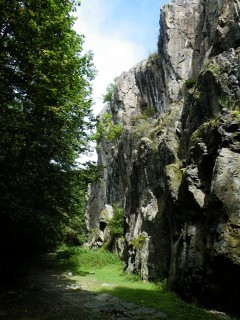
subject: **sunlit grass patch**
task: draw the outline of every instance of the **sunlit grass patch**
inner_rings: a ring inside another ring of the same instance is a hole
[[[119,268],[122,268],[123,264],[117,257],[108,251],[102,249],[94,250],[90,250],[86,248],[78,247],[71,247],[63,245],[58,249],[57,253],[57,257],[60,263],[61,264],[67,267],[72,268],[76,273],[80,273],[82,271],[91,271],[94,269],[100,269],[107,266],[119,266]]]
[[[209,320],[224,319],[217,314],[213,314],[193,304],[186,303],[173,292],[167,290],[166,279],[158,283],[144,282],[136,275],[130,275],[125,272],[123,263],[115,256],[111,253],[103,249],[92,250],[81,248],[61,247],[58,252],[58,258],[60,262],[70,270],[79,275],[78,281],[82,279],[87,286],[87,290],[100,293],[107,293],[127,301],[135,303],[142,306],[155,308],[167,314],[169,320]]]

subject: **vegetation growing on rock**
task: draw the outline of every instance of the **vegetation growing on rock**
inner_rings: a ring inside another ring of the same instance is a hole
[[[135,249],[138,251],[143,247],[146,241],[146,235],[142,234],[140,234],[140,235],[132,239],[130,243],[131,243],[131,244],[134,248]]]
[[[161,13],[161,30],[158,46],[159,59],[157,65],[151,58],[143,61],[119,77],[113,101],[108,107],[108,112],[114,115],[114,123],[123,125],[121,137],[110,145],[103,139],[99,146],[99,157],[105,166],[104,181],[97,191],[105,196],[98,203],[100,207],[119,199],[124,203],[125,219],[125,245],[123,249],[127,270],[131,272],[138,272],[142,278],[156,279],[161,275],[167,276],[169,287],[190,300],[193,296],[207,305],[219,306],[237,310],[239,291],[238,287],[240,268],[238,255],[239,201],[237,189],[239,189],[239,118],[238,114],[240,97],[239,85],[240,81],[239,62],[240,55],[239,44],[240,35],[235,28],[239,23],[239,15],[236,11],[236,3],[232,1],[191,1],[180,0],[163,7]],[[154,110],[155,114],[150,118],[145,110]],[[143,244],[142,234],[146,234],[147,241]],[[200,2],[203,10],[199,10]]]
[[[115,140],[116,139],[121,135],[122,131],[122,125],[120,124],[113,124],[112,118],[111,114],[107,113],[106,113],[102,115],[97,124],[97,130],[95,134],[94,134],[92,138],[96,140],[98,142],[103,138],[110,142]]]
[[[105,94],[103,96],[103,102],[106,103],[110,103],[115,89],[116,87],[115,83],[112,82],[107,86]]]
[[[195,85],[197,81],[194,79],[187,79],[185,82],[185,84],[186,88],[190,89]]]
[[[114,239],[123,237],[124,235],[124,222],[125,218],[124,209],[120,207],[121,206],[117,203],[114,203],[113,206],[113,216],[110,220],[109,218],[108,225],[110,230],[110,234]]]

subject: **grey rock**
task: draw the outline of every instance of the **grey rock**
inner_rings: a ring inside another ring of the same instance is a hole
[[[238,0],[199,1],[177,0],[161,8],[161,30],[158,46],[158,54],[146,59],[118,78],[112,100],[104,111],[112,115],[113,124],[121,124],[123,128],[121,135],[113,141],[102,139],[98,147],[99,164],[104,168],[101,182],[91,187],[86,216],[87,226],[91,234],[95,234],[89,242],[93,245],[111,244],[125,262],[127,272],[138,272],[143,279],[154,279],[165,276],[168,280],[169,287],[187,298],[194,296],[202,302],[225,305],[231,308],[237,308],[238,304],[240,276],[240,216],[240,200],[239,196],[240,184],[240,131],[239,122],[240,92],[240,50],[239,45],[240,37]],[[125,232],[124,239],[115,240],[110,238],[107,224],[108,218],[104,218],[106,208],[110,208],[116,201],[124,211],[124,222]],[[186,80],[193,80],[194,87],[188,89]]]
[[[236,77],[236,75],[235,77],[232,73],[229,77],[229,80],[231,84],[238,84],[238,79]]]

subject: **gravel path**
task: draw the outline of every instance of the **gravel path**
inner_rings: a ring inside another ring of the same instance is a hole
[[[86,290],[84,285],[79,281],[74,280],[71,276],[59,268],[53,259],[47,259],[42,263],[34,266],[22,284],[16,288],[12,289],[0,294],[0,320],[43,320],[48,319],[71,320],[113,320],[117,319],[122,320],[148,320],[167,319],[165,314],[157,310],[149,308],[141,307],[135,304],[126,302],[107,294],[95,294]]]

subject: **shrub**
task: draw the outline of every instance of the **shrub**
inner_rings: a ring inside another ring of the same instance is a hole
[[[138,122],[136,121],[142,120],[146,120],[150,118],[157,113],[156,112],[154,109],[145,109],[142,113],[132,116],[131,122],[133,126],[134,125]]]
[[[234,120],[240,121],[240,111],[236,110],[232,110],[231,113],[232,116]]]
[[[219,103],[221,107],[226,108],[228,108],[230,104],[230,100],[228,96],[222,93],[218,98],[218,103]]]
[[[120,207],[118,203],[114,203],[116,204],[113,204],[113,218],[109,220],[109,227],[111,236],[112,236],[115,238],[119,238],[123,236],[124,236],[124,212],[123,208]]]
[[[119,137],[122,132],[122,125],[118,124],[113,124],[112,121],[112,117],[109,113],[105,113],[100,120],[97,125],[97,130],[95,134],[93,135],[93,139],[99,142],[101,138],[104,138],[109,141],[112,141]]]
[[[136,250],[140,250],[144,245],[146,241],[146,237],[142,234],[140,234],[140,235],[134,238],[133,239],[131,242],[131,243]]]
[[[114,91],[116,87],[115,83],[112,82],[107,86],[105,94],[103,94],[103,102],[106,103],[110,103],[111,101],[112,96]]]
[[[149,59],[157,60],[158,58],[158,53],[157,52],[153,52],[149,54]]]
[[[185,82],[185,84],[186,88],[190,89],[196,84],[196,80],[192,79],[187,79]]]

